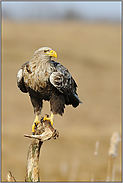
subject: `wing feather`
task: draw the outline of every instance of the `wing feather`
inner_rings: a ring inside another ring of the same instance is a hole
[[[73,106],[77,107],[76,106],[80,103],[82,102],[80,101],[76,92],[76,89],[77,85],[73,78],[72,77],[70,73],[64,66],[59,63],[55,68],[54,72],[50,75],[50,81],[52,85],[58,89],[61,93],[65,94],[67,103],[69,104],[70,102]]]
[[[25,86],[24,77],[23,76],[24,68],[28,66],[29,62],[30,61],[27,62],[22,65],[20,70],[18,71],[17,76],[17,85],[20,89],[22,92],[27,93],[28,92]]]
[[[22,68],[18,71],[17,76],[17,85],[20,89],[22,92],[27,93],[29,91],[27,91],[24,83],[23,72]]]

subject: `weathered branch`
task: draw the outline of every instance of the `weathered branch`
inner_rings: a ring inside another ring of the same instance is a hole
[[[8,182],[16,182],[15,178],[13,177],[11,172],[10,171],[7,173],[6,180]]]
[[[26,174],[25,181],[31,181],[35,182],[40,181],[39,172],[38,164],[39,160],[40,150],[43,143],[43,142],[52,138],[52,136],[55,140],[59,135],[58,131],[55,130],[51,125],[50,121],[45,121],[45,123],[42,119],[41,123],[39,123],[35,131],[35,135],[24,135],[25,137],[32,138],[28,149],[27,162]]]
[[[43,121],[43,117],[40,122],[37,126],[35,130],[35,135],[29,135],[25,134],[24,136],[30,138],[32,138],[28,148],[27,161],[26,174],[25,181],[28,182],[36,182],[40,181],[39,173],[39,169],[38,167],[40,151],[42,145],[44,141],[48,140],[52,138],[57,139],[59,135],[59,132],[53,128],[53,127],[50,122],[51,121]],[[13,177],[11,172],[9,171],[6,177],[6,181],[9,182],[16,182],[15,178]]]

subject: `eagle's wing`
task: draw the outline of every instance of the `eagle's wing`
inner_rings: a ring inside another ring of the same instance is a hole
[[[22,92],[27,93],[28,92],[25,86],[23,75],[23,71],[24,67],[30,62],[26,62],[26,63],[22,65],[20,70],[18,71],[17,76],[17,85],[20,89]]]
[[[62,93],[66,96],[66,99],[69,104],[69,102],[74,106],[75,106],[80,103],[81,103],[77,94],[76,91],[77,84],[76,83],[72,77],[70,73],[64,66],[59,63],[58,63],[55,68],[54,71],[50,76],[50,80],[51,84],[55,87]],[[77,104],[72,104],[75,103]]]

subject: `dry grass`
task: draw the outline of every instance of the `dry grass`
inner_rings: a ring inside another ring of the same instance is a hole
[[[96,172],[94,176],[96,180],[106,180],[107,172],[108,151],[109,147],[111,134],[115,131],[119,132],[121,135],[121,79],[121,32],[119,25],[105,24],[91,24],[76,22],[55,22],[47,23],[43,22],[31,24],[32,23],[24,23],[4,22],[3,20],[2,25],[2,168],[2,181],[5,181],[7,172],[10,170],[18,181],[23,181],[25,176],[27,152],[29,141],[29,139],[24,139],[23,134],[31,134],[31,126],[34,119],[33,109],[29,100],[28,95],[20,92],[16,85],[16,74],[22,64],[31,59],[35,50],[43,46],[48,46],[53,48],[58,54],[58,61],[68,68],[75,79],[79,87],[78,88],[79,97],[84,103],[74,110],[71,106],[67,107],[66,108],[64,116],[56,116],[54,126],[60,131],[60,137],[57,141],[51,140],[45,143],[44,144],[41,153],[39,169],[40,167],[41,177],[42,181],[67,181],[73,179],[77,181],[91,181],[91,177],[94,159],[95,142],[98,140],[99,142],[98,161],[96,165]],[[121,145],[118,145],[118,155],[115,162],[115,179],[121,181]],[[45,102],[42,114],[49,113],[49,104]]]

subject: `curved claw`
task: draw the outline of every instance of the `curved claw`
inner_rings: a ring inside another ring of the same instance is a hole
[[[36,117],[33,123],[32,128],[32,133],[34,136],[35,132],[35,127],[37,127],[37,126],[40,122],[38,118],[38,115],[36,115]]]
[[[45,121],[50,121],[50,122],[53,127],[53,122],[54,114],[52,113],[50,117],[51,118],[49,118],[45,116],[43,119]]]

